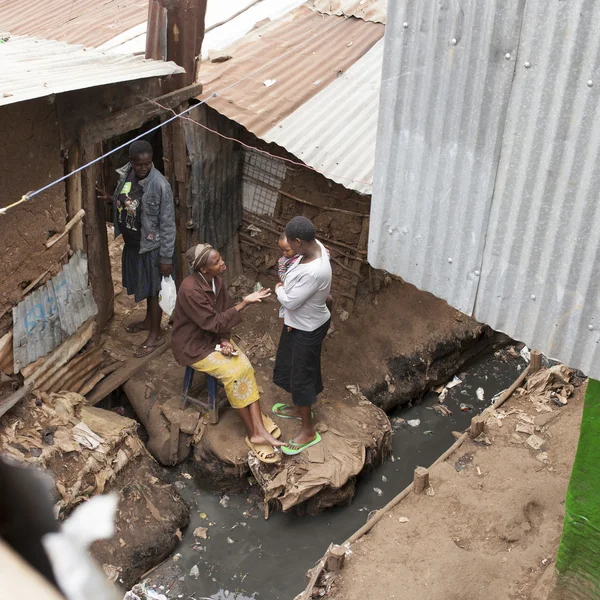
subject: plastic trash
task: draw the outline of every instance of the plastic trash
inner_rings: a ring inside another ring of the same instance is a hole
[[[463,381],[456,376],[454,376],[454,377],[446,386],[447,389],[451,389],[456,386],[461,384],[462,382]]]
[[[159,292],[159,306],[167,315],[171,316],[174,310],[175,306],[177,293],[175,283],[172,277],[162,277],[161,284],[161,288]]]
[[[480,387],[476,390],[476,394],[479,401],[483,401],[485,396],[484,391],[485,390],[481,387]]]
[[[420,419],[414,419],[406,421],[409,426],[413,427],[417,427],[419,426],[421,422]]]
[[[383,495],[383,491],[379,488],[373,488],[373,489],[378,496],[382,496]]]
[[[520,355],[528,364],[530,361],[530,351],[528,347],[526,346],[525,346],[521,349],[520,354]]]
[[[114,521],[118,500],[116,493],[93,498],[78,507],[64,523],[58,533],[48,533],[42,537],[42,544],[51,564],[56,579],[66,600],[114,600],[118,597],[114,588],[107,580],[105,574],[88,554],[89,547],[95,540],[108,539],[114,535]]]
[[[198,579],[200,572],[198,566],[199,565],[194,565],[191,569],[189,573],[190,576],[196,579]]]
[[[464,412],[467,412],[473,410],[473,406],[469,405],[470,404],[461,403],[460,406],[460,410]]]

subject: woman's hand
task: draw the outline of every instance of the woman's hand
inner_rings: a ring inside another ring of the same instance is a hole
[[[278,291],[276,290],[283,286],[283,283],[281,282],[279,282],[276,284],[275,291]]]
[[[230,340],[222,340],[220,345],[221,347],[221,353],[225,356],[231,356],[235,350],[234,346],[233,345]]]
[[[263,300],[267,298],[271,295],[271,289],[263,289],[259,291],[250,294],[244,298],[243,302],[247,304],[259,303]]]

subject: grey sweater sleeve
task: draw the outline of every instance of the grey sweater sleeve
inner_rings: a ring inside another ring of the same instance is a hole
[[[162,186],[160,208],[160,219],[159,223],[160,233],[160,263],[165,264],[171,264],[175,250],[176,226],[173,196],[171,186],[165,181]]]

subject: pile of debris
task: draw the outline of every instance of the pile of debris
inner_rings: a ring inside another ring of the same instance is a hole
[[[544,450],[546,443],[544,435],[549,423],[560,414],[560,409],[568,403],[568,399],[573,395],[575,387],[571,382],[574,373],[562,363],[546,369],[542,369],[529,377],[524,388],[519,388],[518,392],[529,400],[535,412],[524,411],[518,408],[489,410],[488,424],[494,424],[498,427],[502,427],[505,419],[512,415],[516,416],[515,430],[512,435],[511,442],[517,444],[525,444],[537,453],[536,458],[545,465],[548,461],[548,455]]]
[[[95,494],[103,493],[106,487],[125,466],[134,458],[145,453],[145,449],[136,432],[137,424],[134,420],[119,416],[115,413],[85,405],[85,399],[79,394],[67,392],[51,395],[37,390],[32,396],[26,399],[0,421],[0,453],[22,462],[46,469],[54,475],[56,487],[60,498],[55,507],[57,514],[68,513],[73,507]]]

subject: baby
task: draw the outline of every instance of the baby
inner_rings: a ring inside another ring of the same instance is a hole
[[[284,283],[287,272],[296,261],[300,259],[300,255],[295,254],[288,242],[285,233],[282,233],[278,241],[278,244],[282,252],[282,255],[278,261],[278,275],[281,282]],[[332,309],[334,300],[331,294],[329,294],[326,300],[326,305],[330,313],[333,315]],[[336,331],[332,321],[328,331],[328,335]],[[329,250],[327,249],[328,254],[329,256]]]

